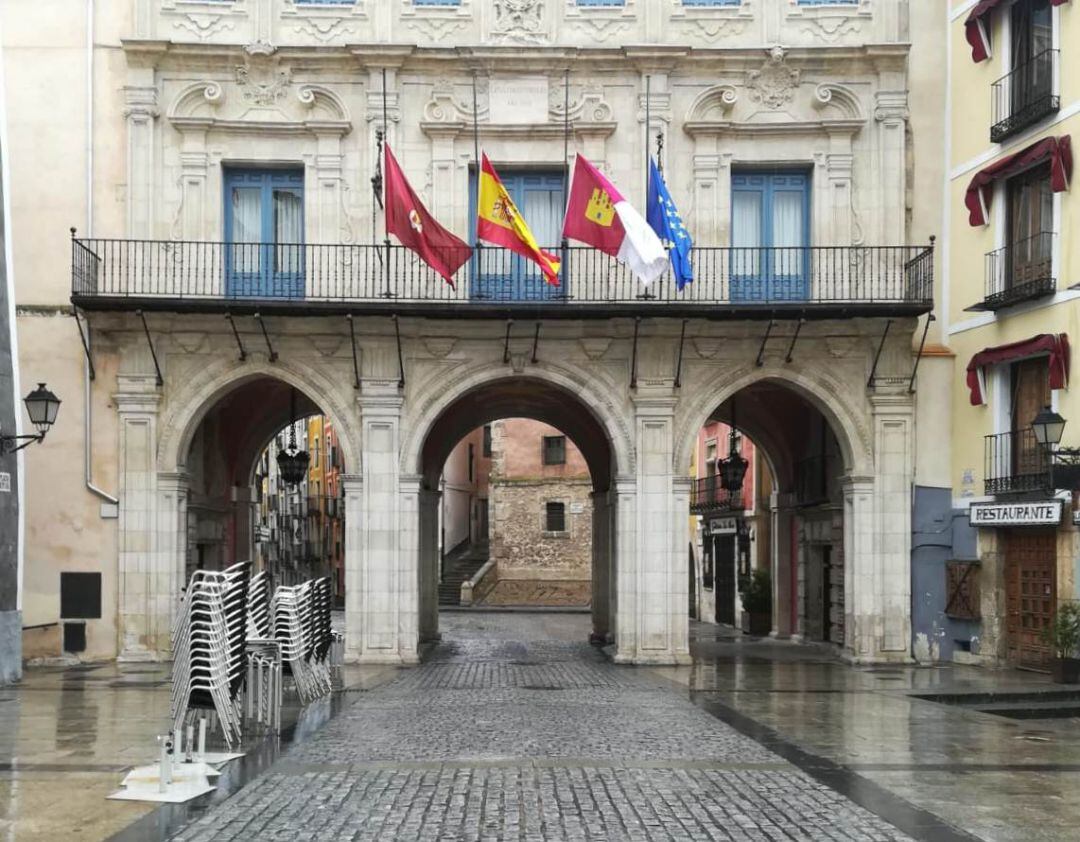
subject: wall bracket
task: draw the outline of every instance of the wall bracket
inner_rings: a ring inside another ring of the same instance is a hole
[[[269,359],[272,364],[278,360],[278,355],[273,349],[269,335],[264,322],[260,314],[256,312],[253,316],[260,326],[265,341],[269,352]]]
[[[793,359],[793,352],[798,338],[805,321],[804,317],[800,317],[797,323],[796,328],[789,345],[787,353],[785,357],[785,363],[790,364]]]
[[[893,320],[889,319],[886,324],[874,358],[871,372],[867,382],[867,389],[874,388],[876,377],[876,372],[881,354]]]
[[[145,334],[153,361],[156,373],[156,382],[158,387],[163,386],[163,379],[155,349],[153,345],[147,322],[142,310],[136,310],[136,315],[141,319]]]
[[[537,355],[539,334],[540,332],[541,322],[537,321],[535,328],[531,362],[536,365],[538,359]]]
[[[914,362],[908,389],[909,393],[914,393],[915,389],[914,385],[917,373],[924,349],[930,324],[937,320],[932,311],[927,317],[916,358]]]
[[[630,389],[637,389],[637,354],[639,330],[641,316],[635,317],[633,341],[632,351]]]
[[[755,363],[756,367],[762,367],[764,364],[764,357],[766,345],[770,337],[772,329],[775,325],[775,319],[770,319],[765,333],[763,337]]]
[[[354,374],[354,390],[360,390],[360,375],[358,363],[358,357],[352,313],[345,316],[349,326]]]
[[[399,365],[399,380],[398,385],[400,389],[404,389],[406,382],[399,323],[399,318],[397,314],[392,314],[392,320],[394,325],[397,349],[397,353]]]
[[[242,362],[246,361],[247,355],[233,317],[231,313],[226,313],[225,318],[229,321],[239,352],[239,360]]]
[[[687,319],[683,319],[681,327],[676,369],[674,383],[674,388],[681,388],[681,370],[683,361],[685,338]],[[662,135],[658,135],[658,144],[662,145]]]
[[[88,322],[85,329],[85,332],[77,308],[73,308],[76,324],[80,334],[81,339],[88,365],[89,377],[93,381],[96,377],[96,372],[93,361],[90,343],[90,326]]]
[[[504,344],[503,364],[507,364],[510,362],[509,347],[509,341],[511,328],[513,323],[513,319],[507,319]]]

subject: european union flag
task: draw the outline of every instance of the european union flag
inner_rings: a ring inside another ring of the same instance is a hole
[[[649,183],[646,210],[646,218],[650,226],[670,250],[669,254],[678,289],[682,290],[685,285],[693,281],[693,271],[691,259],[692,240],[676,208],[655,162],[650,155]]]

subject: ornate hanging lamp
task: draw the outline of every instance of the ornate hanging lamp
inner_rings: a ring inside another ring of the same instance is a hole
[[[732,401],[731,419],[728,457],[720,462],[719,469],[722,487],[728,491],[732,498],[736,497],[741,490],[744,478],[748,468],[748,461],[739,454],[737,443],[736,408],[735,398],[733,396]]]
[[[277,456],[277,463],[282,481],[291,486],[296,486],[307,477],[310,458],[307,452],[298,448],[296,440],[296,422],[295,389],[290,390],[290,413],[289,442],[287,448],[279,452]]]

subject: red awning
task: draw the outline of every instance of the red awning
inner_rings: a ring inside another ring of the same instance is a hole
[[[966,191],[964,200],[969,212],[969,225],[976,226],[987,224],[989,207],[991,202],[993,182],[1013,175],[1048,159],[1051,166],[1050,180],[1052,192],[1061,192],[1068,189],[1072,168],[1071,139],[1068,134],[1058,138],[1052,137],[1041,140],[1014,154],[1000,160],[979,171],[972,179]]]
[[[972,59],[976,62],[980,62],[988,58],[990,54],[990,22],[988,18],[989,14],[997,7],[1004,4],[1007,0],[980,0],[971,11],[965,21],[965,37],[972,50]],[[1052,6],[1062,5],[1069,0],[1049,0]]]
[[[1061,389],[1067,387],[1069,369],[1069,345],[1067,335],[1063,334],[1041,334],[1022,341],[984,349],[973,356],[967,367],[967,385],[970,391],[970,403],[974,406],[982,405],[985,401],[982,379],[982,369],[988,366],[1040,355],[1049,355],[1049,381],[1051,389]]]

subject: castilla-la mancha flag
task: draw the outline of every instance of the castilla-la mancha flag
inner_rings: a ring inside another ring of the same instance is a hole
[[[527,224],[522,217],[485,153],[482,157],[478,205],[477,235],[478,239],[504,247],[538,264],[548,284],[558,286],[559,258],[542,250]]]
[[[468,244],[441,226],[426,209],[407,181],[388,144],[385,144],[385,224],[387,234],[394,234],[403,245],[413,251],[440,275],[454,288],[453,274],[470,258],[472,250]]]
[[[630,205],[607,178],[593,165],[579,154],[576,161],[563,230],[564,237],[571,238],[592,246],[616,258],[628,267],[645,285],[658,278],[668,267],[668,256],[660,239],[639,212]]]

